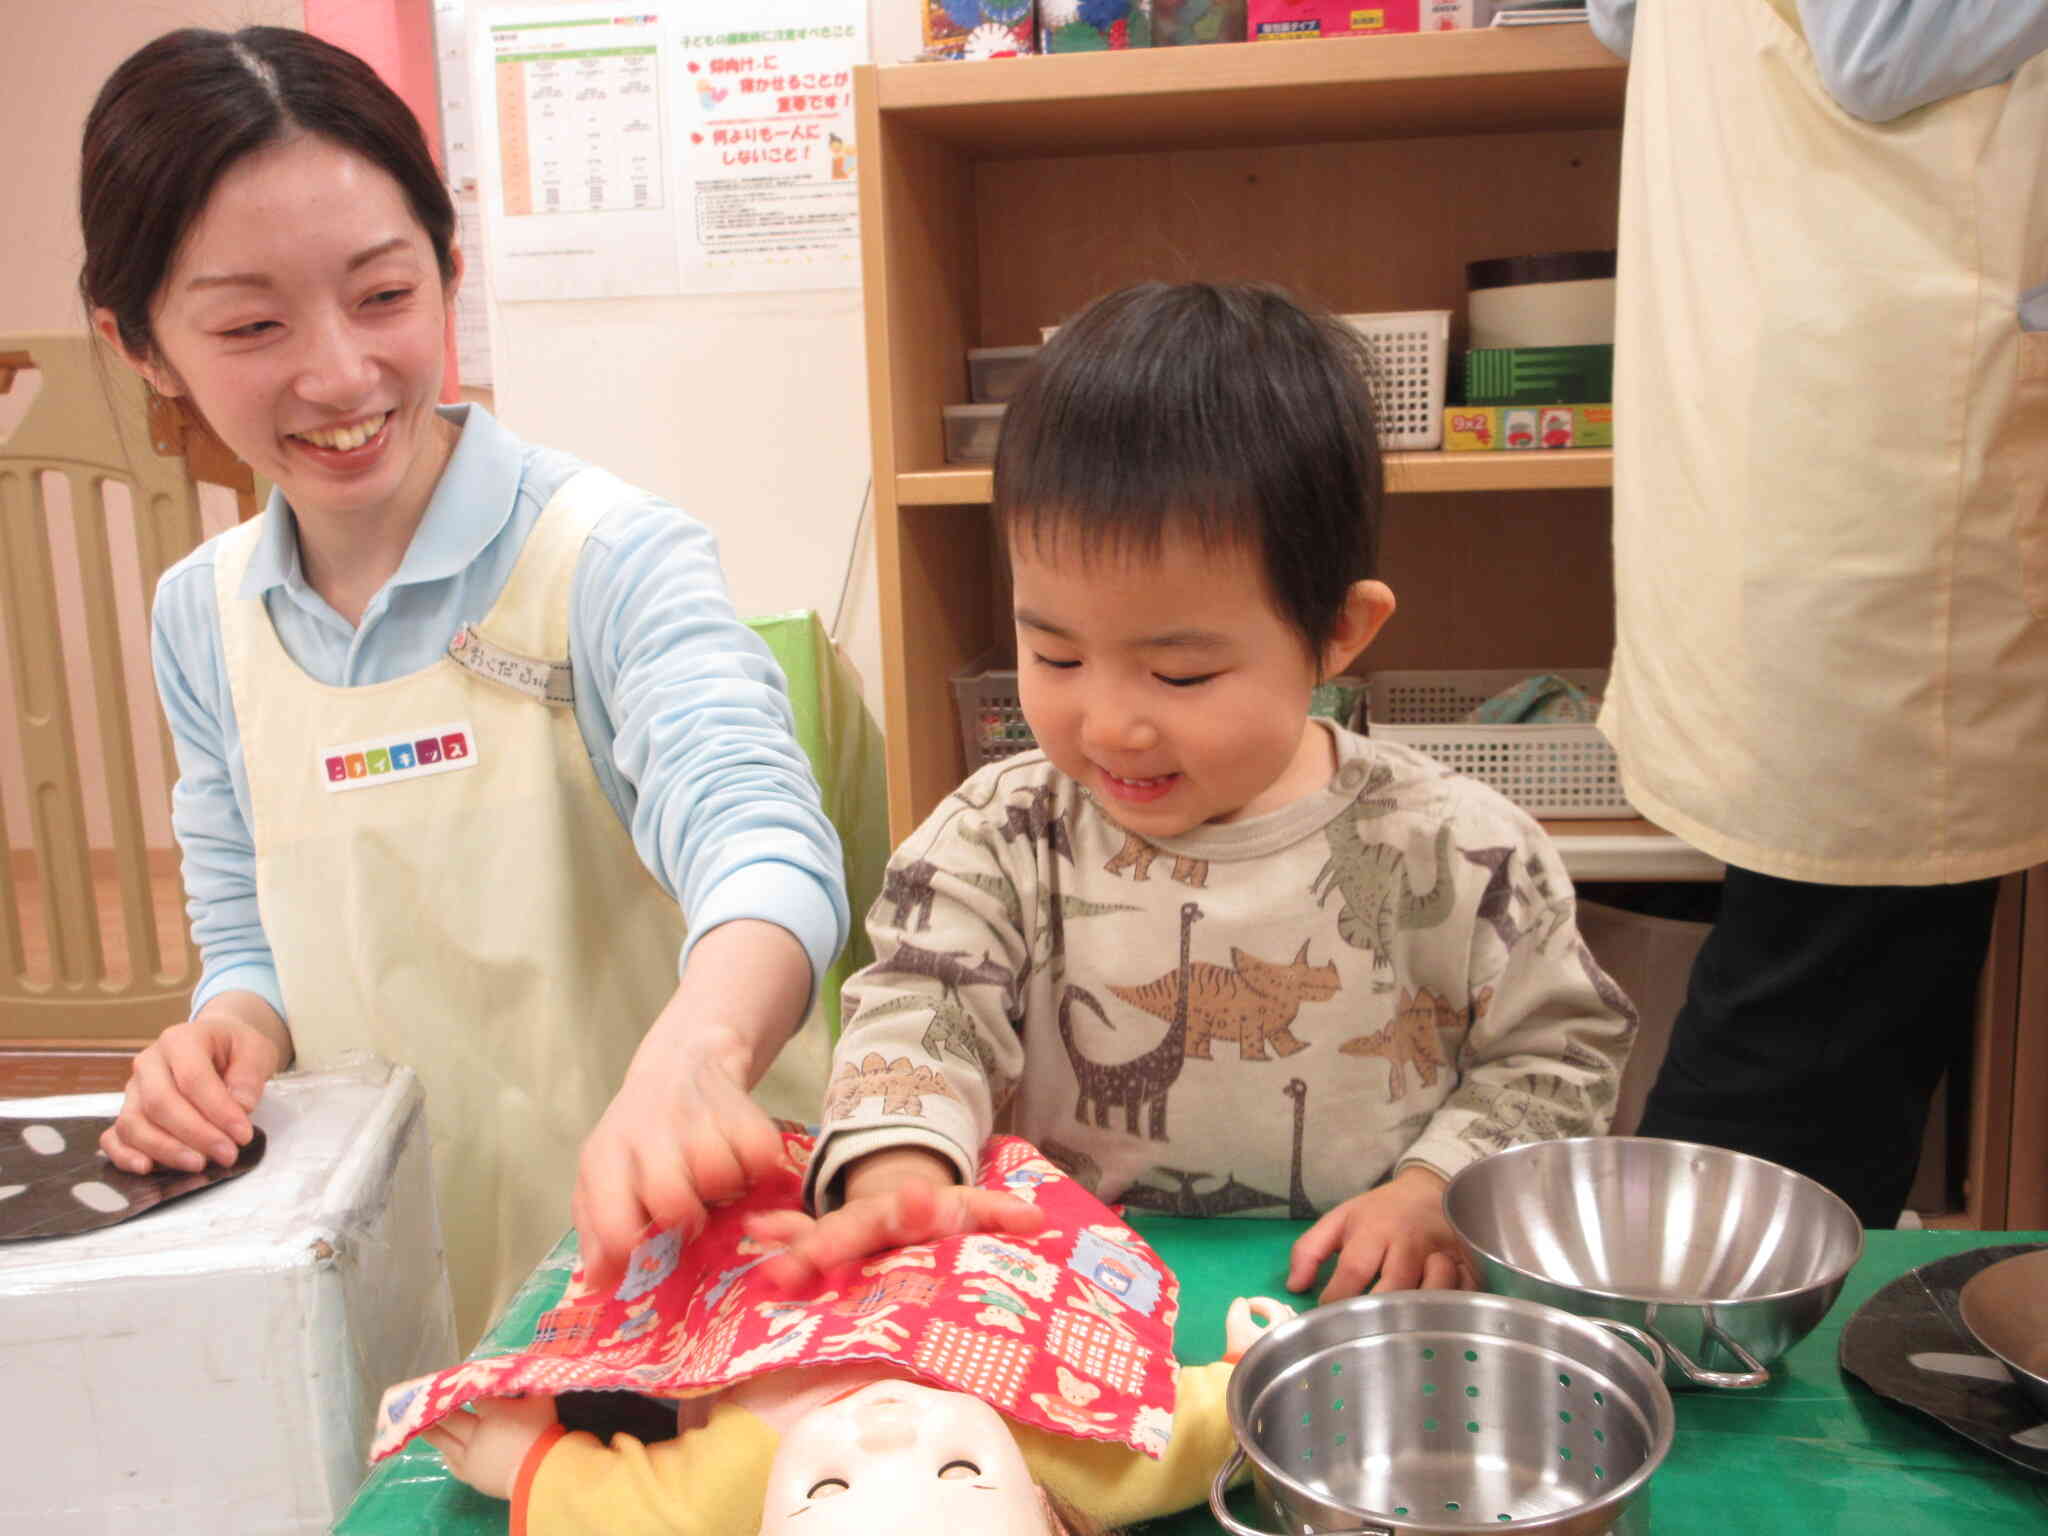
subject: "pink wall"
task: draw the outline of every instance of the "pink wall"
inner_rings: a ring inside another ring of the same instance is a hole
[[[304,0],[305,30],[364,59],[409,106],[421,124],[437,162],[443,162],[431,0]],[[454,403],[461,398],[452,311],[446,343],[443,403]]]

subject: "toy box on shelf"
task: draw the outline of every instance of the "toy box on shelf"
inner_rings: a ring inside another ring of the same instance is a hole
[[[1151,46],[1151,0],[1040,0],[1037,7],[1039,48],[1043,54],[1121,50]]]
[[[1464,400],[1475,405],[1549,405],[1612,400],[1613,345],[1607,344],[1469,349],[1464,355]]]
[[[970,403],[942,406],[941,411],[944,429],[945,459],[948,464],[970,465],[991,463],[994,458],[1006,409],[1005,403]]]
[[[923,17],[924,55],[929,58],[981,59],[1033,54],[1037,49],[1032,0],[924,0]]]
[[[1442,412],[1445,451],[1534,450],[1568,448],[1608,448],[1613,446],[1613,409],[1610,403],[1543,406],[1452,406]]]
[[[1021,384],[1026,373],[1040,350],[1036,345],[971,348],[967,350],[970,401],[979,404],[997,404],[1007,402]]]
[[[1567,724],[1477,724],[1467,718],[1485,702],[1527,680],[1531,672],[1504,670],[1384,671],[1369,676],[1364,729],[1373,737],[1410,745],[1454,770],[1485,782],[1534,816],[1560,819],[1625,818],[1636,815],[1622,792],[1614,751],[1591,721]],[[1605,692],[1605,670],[1557,668],[1548,670],[1592,696]]]
[[[1238,42],[1247,40],[1247,0],[1151,0],[1151,47],[1166,47]]]
[[[1377,4],[1350,3],[1346,0],[1248,0],[1248,35],[1252,41],[1284,41],[1357,36],[1375,36],[1489,26],[1492,19],[1493,0],[1384,0]]]

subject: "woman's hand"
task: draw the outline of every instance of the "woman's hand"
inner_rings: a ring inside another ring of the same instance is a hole
[[[452,1475],[489,1497],[510,1500],[523,1464],[535,1444],[559,1423],[554,1400],[546,1396],[514,1399],[483,1399],[421,1431],[421,1436],[440,1452]]]
[[[708,1045],[657,1070],[636,1065],[583,1146],[572,1209],[588,1288],[608,1294],[623,1276],[625,1263],[649,1226],[678,1229],[686,1243],[702,1229],[710,1206],[741,1196],[752,1183],[784,1166],[783,1138],[770,1117],[752,1101],[735,1056]]]
[[[622,1277],[629,1255],[650,1226],[677,1229],[686,1243],[700,1232],[710,1206],[733,1199],[785,1164],[784,1140],[773,1122],[748,1093],[801,1023],[810,999],[810,960],[788,930],[755,919],[720,924],[696,942],[676,992],[649,1029],[618,1092],[583,1145],[572,1209],[588,1289],[609,1293]]]
[[[747,1219],[747,1235],[762,1241],[786,1244],[784,1251],[762,1266],[763,1277],[786,1293],[809,1289],[832,1269],[890,1250],[972,1232],[988,1232],[1027,1236],[1044,1228],[1045,1213],[1015,1195],[958,1185],[952,1165],[936,1154],[917,1148],[899,1148],[870,1155],[850,1165],[845,1176],[846,1203],[819,1219],[797,1211],[764,1212]]]
[[[230,992],[210,1000],[197,1017],[169,1027],[134,1059],[119,1115],[100,1139],[101,1150],[118,1169],[142,1175],[159,1166],[197,1173],[210,1161],[230,1167],[254,1132],[250,1118],[268,1081],[290,1057],[290,1033],[270,1005],[250,992]]]
[[[1412,1164],[1385,1184],[1327,1211],[1293,1246],[1287,1288],[1298,1293],[1308,1287],[1327,1258],[1336,1253],[1337,1264],[1319,1299],[1322,1304],[1363,1293],[1408,1289],[1477,1289],[1476,1275],[1444,1213],[1442,1196],[1447,1181],[1428,1168]]]

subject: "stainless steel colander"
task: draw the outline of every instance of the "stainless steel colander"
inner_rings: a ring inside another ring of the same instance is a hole
[[[1260,1514],[1275,1517],[1286,1536],[1349,1532],[1367,1536],[1434,1536],[1477,1528],[1554,1536],[1593,1536],[1647,1529],[1646,1488],[1673,1440],[1674,1416],[1658,1345],[1630,1326],[1577,1317],[1540,1303],[1466,1292],[1400,1292],[1333,1303],[1272,1328],[1247,1351],[1231,1379],[1226,1402],[1239,1449],[1211,1485],[1211,1508],[1226,1529],[1241,1536],[1263,1536],[1229,1514],[1223,1494],[1245,1459],[1251,1461]]]
[[[1863,1250],[1862,1228],[1852,1209],[1819,1183],[1757,1157],[1686,1142],[1634,1137],[1591,1137],[1523,1144],[1469,1164],[1445,1192],[1445,1217],[1476,1259],[1489,1291],[1642,1327],[1664,1346],[1669,1385],[1744,1388],[1766,1384],[1771,1365],[1823,1320]]]

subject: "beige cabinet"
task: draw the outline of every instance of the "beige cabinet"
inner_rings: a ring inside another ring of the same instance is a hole
[[[967,348],[1024,344],[1102,291],[1144,278],[1275,280],[1337,312],[1451,309],[1453,355],[1463,343],[1464,263],[1478,258],[1613,245],[1625,68],[1580,25],[1528,29],[869,68],[856,71],[865,309],[892,837],[901,840],[964,775],[950,679],[1010,634],[1002,562],[988,530],[989,473],[945,464],[941,407],[968,400]],[[1384,571],[1401,611],[1369,656],[1382,669],[1605,667],[1612,648],[1610,454],[1578,450],[1534,453],[1395,453],[1390,461]],[[1574,876],[1599,879],[1713,879],[1714,863],[1645,822],[1550,822]],[[2038,1122],[2025,1151],[2012,1112],[1990,1127],[1974,1116],[1973,1187],[2041,1150]],[[2019,1042],[2018,920],[2006,933],[2012,996],[1988,1038]]]

